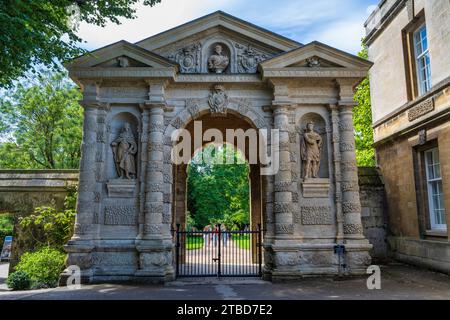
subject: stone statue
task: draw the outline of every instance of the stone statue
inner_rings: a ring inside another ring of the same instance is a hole
[[[135,156],[137,152],[137,146],[136,141],[134,137],[129,123],[125,123],[124,127],[116,140],[111,143],[114,159],[116,170],[120,178],[131,179],[135,177],[136,173],[135,160]]]
[[[209,57],[208,62],[208,69],[212,71],[219,74],[223,72],[227,67],[229,63],[229,59],[222,51],[222,46],[218,44],[219,45],[216,45],[214,50],[214,54]]]
[[[306,125],[305,132],[301,140],[300,151],[303,164],[304,172],[304,178],[318,178],[318,173],[320,166],[320,162],[322,145],[323,141],[322,137],[318,133],[314,131],[314,123],[310,120]]]

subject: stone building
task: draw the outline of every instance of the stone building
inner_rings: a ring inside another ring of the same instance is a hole
[[[262,174],[267,165],[260,162],[250,165],[252,226],[263,224],[264,277],[275,280],[310,275],[335,275],[343,268],[346,274],[364,274],[371,259],[369,251],[372,247],[363,235],[352,117],[354,87],[366,76],[372,63],[318,42],[304,45],[221,12],[216,12],[135,43],[121,41],[94,51],[76,59],[66,66],[72,79],[83,89],[84,123],[75,234],[66,247],[69,254],[68,265],[79,265],[84,281],[132,280],[151,281],[166,281],[174,278],[174,239],[171,231],[177,223],[185,224],[186,178],[186,164],[174,164],[171,157],[174,144],[172,133],[181,128],[195,134],[194,120],[203,122],[200,134],[211,128],[223,134],[226,129],[279,129],[279,170],[272,175]],[[342,257],[335,253],[336,244],[345,245],[344,264],[338,264]],[[249,158],[249,150],[245,148],[244,152]]]
[[[450,245],[449,241],[450,205],[450,95],[449,87],[450,77],[450,2],[439,0],[382,0],[377,10],[371,15],[366,23],[367,36],[366,41],[369,51],[369,58],[374,64],[370,71],[370,77],[374,132],[377,161],[385,181],[390,231],[389,243],[394,257],[400,260],[432,268],[450,273]]]

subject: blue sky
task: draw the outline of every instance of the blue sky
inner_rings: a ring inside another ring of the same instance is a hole
[[[85,24],[80,25],[79,35],[88,42],[82,46],[92,50],[123,39],[131,42],[135,42],[217,10],[221,10],[233,15],[302,43],[306,43],[316,40],[354,54],[360,50],[360,40],[364,35],[364,29],[363,24],[379,0],[220,0],[162,0],[162,3],[152,8],[140,6],[136,6],[138,18],[133,20],[123,20],[121,25],[108,24],[105,28],[96,27]]]

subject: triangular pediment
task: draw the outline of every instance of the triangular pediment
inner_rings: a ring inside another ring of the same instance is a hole
[[[282,54],[261,63],[261,69],[279,69],[300,68],[304,67],[313,68],[342,68],[356,70],[367,70],[371,67],[372,63],[368,61],[348,53],[342,51],[316,41],[302,47]]]
[[[204,33],[218,28],[229,31],[263,44],[281,52],[289,51],[302,46],[302,44],[245,21],[221,11],[217,11],[207,15],[145,39],[138,42],[135,44],[155,53],[162,48],[181,41],[196,34]]]
[[[69,70],[75,68],[108,68],[121,67],[126,68],[130,67],[155,68],[159,69],[166,68],[176,68],[177,64],[155,53],[149,51],[129,42],[123,40],[118,42],[96,50],[73,60],[73,61],[66,65]]]

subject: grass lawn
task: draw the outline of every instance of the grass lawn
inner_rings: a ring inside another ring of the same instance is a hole
[[[250,239],[251,235],[249,234],[233,234],[232,237],[233,240],[239,248],[244,249],[250,249],[251,245],[251,241]]]
[[[189,250],[201,249],[204,245],[204,241],[203,236],[187,236],[186,239],[186,249]]]

